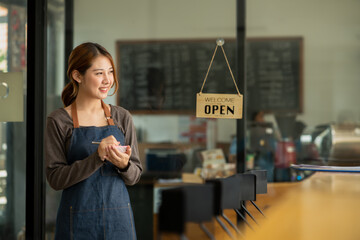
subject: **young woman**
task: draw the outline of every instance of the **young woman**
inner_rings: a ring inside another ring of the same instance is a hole
[[[112,57],[103,47],[95,43],[84,43],[75,48],[70,55],[67,74],[70,80],[63,90],[62,99],[65,107],[56,110],[47,117],[45,140],[46,174],[50,186],[56,190],[63,190],[57,217],[55,239],[61,240],[74,239],[136,239],[136,235],[132,211],[126,185],[132,185],[138,182],[142,171],[138,151],[134,125],[130,113],[122,107],[109,105],[103,102],[112,87],[117,91],[118,86]]]

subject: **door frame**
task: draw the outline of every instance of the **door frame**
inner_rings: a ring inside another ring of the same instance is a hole
[[[44,142],[44,134],[46,107],[46,70],[47,66],[46,61],[47,31],[46,32],[47,20],[47,0],[28,0],[27,12],[28,16],[27,47],[27,75],[26,108],[26,239],[45,239],[45,189],[43,144]]]
[[[26,102],[26,220],[26,239],[31,240],[45,239],[45,210],[46,188],[44,156],[44,132],[46,120],[46,115],[47,95],[46,91],[47,50],[47,0],[28,0],[27,9],[27,37],[27,79]],[[68,56],[73,46],[73,0],[64,0],[65,4],[65,56]],[[64,69],[65,74],[67,69]]]

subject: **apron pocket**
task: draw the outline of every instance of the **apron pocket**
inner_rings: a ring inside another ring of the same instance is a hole
[[[77,211],[71,208],[70,209],[70,232],[71,240],[80,240],[99,239],[104,239],[103,209],[83,210]]]
[[[135,228],[133,218],[132,210],[130,204],[126,206],[117,208],[110,208],[104,209],[105,226],[106,234],[106,239],[113,240],[119,239],[126,240],[135,240],[136,238]]]

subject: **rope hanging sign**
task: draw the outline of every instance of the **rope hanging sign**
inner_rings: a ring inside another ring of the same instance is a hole
[[[224,43],[224,39],[217,39],[216,43],[217,43],[216,47],[204,80],[203,84],[199,93],[197,93],[196,113],[196,117],[203,118],[215,118],[238,119],[242,119],[243,101],[243,95],[241,95],[239,91],[227,58],[223,47]],[[216,53],[219,46],[221,47],[223,53],[230,72],[235,86],[238,94],[222,94],[206,93],[202,93],[203,89],[211,67]]]

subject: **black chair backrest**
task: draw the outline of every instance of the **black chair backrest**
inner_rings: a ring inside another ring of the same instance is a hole
[[[240,190],[238,185],[238,181],[239,182],[237,178],[221,178],[217,179],[213,179],[205,181],[209,184],[212,184],[214,187],[214,215],[220,215],[224,209],[236,209],[241,207],[239,198]]]
[[[230,179],[236,179],[237,183],[236,186],[238,187],[239,197],[239,201],[245,201],[250,200],[255,201],[256,199],[256,176],[257,175],[248,173],[249,174],[238,174],[227,177]]]
[[[161,194],[162,203],[159,209],[159,230],[162,231],[175,232],[180,234],[185,232],[185,222],[195,222],[199,223],[212,220],[213,215],[214,195],[214,190],[212,185],[208,184],[195,184],[193,185],[189,185],[176,188],[163,190]]]
[[[251,170],[244,173],[247,174],[255,174],[256,176],[256,194],[266,194],[267,192],[267,171],[265,170]]]

